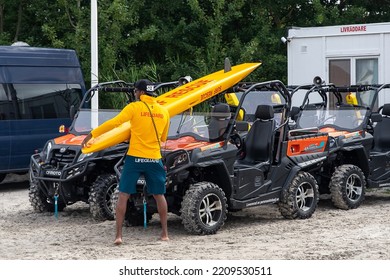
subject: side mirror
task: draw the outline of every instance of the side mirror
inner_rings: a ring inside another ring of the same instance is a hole
[[[290,114],[291,119],[295,121],[296,121],[300,112],[300,108],[298,107],[294,107],[296,106],[292,107]]]
[[[74,105],[71,105],[69,112],[70,114],[70,118],[73,120],[75,116],[76,110]]]
[[[76,109],[74,105],[71,105],[69,111],[69,115],[71,120],[73,120],[75,115],[76,115]]]
[[[370,118],[372,122],[381,122],[382,120],[382,115],[378,113],[372,113]]]

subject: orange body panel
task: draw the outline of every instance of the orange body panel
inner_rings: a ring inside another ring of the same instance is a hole
[[[297,139],[293,139],[288,142],[287,155],[290,156],[294,156],[313,153],[324,152],[326,147],[326,144],[328,140],[328,136],[324,135],[320,135],[322,136],[315,136],[301,137]]]
[[[319,130],[320,132],[324,132],[329,134],[329,136],[336,137],[343,135],[347,138],[355,136],[360,136],[362,132],[363,131],[356,131],[352,132],[346,131],[339,131],[334,128],[326,127]]]
[[[202,151],[213,148],[217,148],[222,146],[223,142],[213,143],[212,143],[205,141],[200,141],[191,136],[187,136],[177,139],[173,140],[169,140],[163,143],[162,144],[162,148],[165,150],[170,150],[172,151],[181,149],[188,150],[192,150],[196,148],[200,148]]]
[[[86,135],[84,135],[76,136],[72,134],[68,134],[54,139],[55,144],[70,145],[81,145],[82,141],[85,139]]]

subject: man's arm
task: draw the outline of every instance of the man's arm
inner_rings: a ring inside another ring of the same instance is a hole
[[[105,122],[91,131],[86,137],[81,144],[82,148],[89,146],[87,144],[89,140],[93,137],[97,137],[107,132],[116,127],[117,127],[127,121],[130,121],[131,117],[131,112],[134,110],[129,106],[132,104],[129,104],[115,117]]]
[[[132,104],[128,104],[117,116],[105,122],[91,131],[91,133],[93,137],[97,137],[103,134],[104,133],[109,131],[119,126],[127,121],[131,121],[132,110],[133,112]]]

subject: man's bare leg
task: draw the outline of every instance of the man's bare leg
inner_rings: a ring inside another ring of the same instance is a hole
[[[116,210],[116,235],[114,243],[116,245],[118,245],[122,244],[122,228],[127,206],[127,202],[130,196],[130,195],[125,193],[119,192],[118,203],[117,201]]]
[[[160,217],[160,221],[162,229],[161,240],[164,241],[168,241],[169,239],[168,234],[167,221],[168,209],[166,200],[164,195],[153,195],[155,200],[157,204],[158,212]]]

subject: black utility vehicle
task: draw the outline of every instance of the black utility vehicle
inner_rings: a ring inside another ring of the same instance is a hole
[[[66,135],[48,141],[41,152],[32,155],[30,167],[30,181],[29,196],[31,204],[36,212],[55,211],[55,203],[57,198],[57,210],[61,211],[67,206],[79,201],[88,203],[93,217],[98,220],[112,220],[114,216],[111,201],[111,197],[117,185],[117,181],[113,167],[127,151],[128,143],[124,142],[98,152],[86,154],[81,153],[81,143],[92,128],[97,126],[117,115],[126,104],[134,101],[134,84],[121,81],[112,81],[98,84],[87,91],[75,116],[69,131]],[[156,84],[154,86],[156,92],[164,88],[173,88],[179,85],[179,81]],[[91,109],[92,98],[98,91],[99,111]]]
[[[364,200],[366,188],[390,187],[390,138],[389,134],[390,124],[390,104],[385,104],[378,108],[379,96],[383,101],[389,92],[390,84],[376,85],[354,85],[346,87],[338,87],[332,84],[324,84],[321,79],[315,78],[316,82],[309,86],[302,86],[292,91],[296,92],[300,89],[307,90],[302,105],[292,109],[292,118],[295,122],[295,128],[305,129],[309,131],[326,133],[330,137],[329,146],[329,152],[321,169],[311,172],[320,185],[320,193],[330,193],[333,202],[336,207],[343,209],[357,208]]]
[[[172,118],[168,141],[161,145],[167,173],[167,191],[166,195],[169,211],[180,216],[186,230],[196,234],[214,234],[222,227],[229,211],[234,212],[246,208],[271,203],[278,203],[281,214],[288,219],[299,218],[303,219],[311,217],[316,208],[319,197],[318,186],[313,176],[308,172],[315,168],[319,168],[327,153],[327,136],[322,133],[313,133],[303,136],[301,130],[289,131],[288,124],[291,100],[289,92],[280,80],[260,83],[242,84],[238,85],[240,100],[237,108],[230,108],[228,104],[221,103],[215,104],[209,113],[186,113]],[[157,212],[154,200],[150,195],[144,193],[145,182],[141,178],[138,182],[139,193],[130,197],[126,219],[131,225],[141,225],[143,221],[143,199],[148,201],[146,220],[150,219],[153,213]],[[115,168],[119,177],[123,165],[121,160]],[[250,121],[237,121],[238,115],[246,114],[243,119],[250,119]],[[290,153],[295,147],[296,153]],[[112,196],[115,204],[116,196]]]

